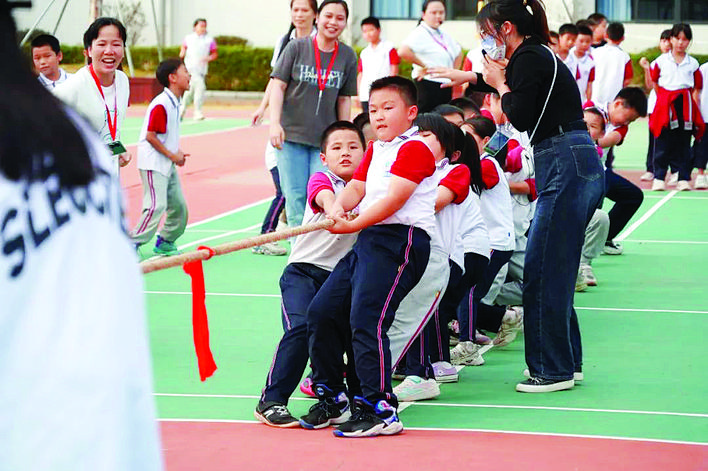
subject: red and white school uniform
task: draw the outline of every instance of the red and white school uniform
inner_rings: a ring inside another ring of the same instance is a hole
[[[166,213],[167,217],[160,233],[160,238],[173,243],[183,234],[187,224],[188,213],[179,178],[176,165],[171,159],[157,151],[147,140],[147,132],[155,132],[159,141],[172,153],[176,153],[179,149],[180,100],[166,87],[162,93],[155,97],[148,107],[139,139],[137,163],[143,186],[143,203],[141,216],[132,234],[134,243],[141,245],[150,241],[156,233],[162,216]]]
[[[477,73],[483,73],[484,56],[482,52],[482,46],[477,47],[469,50],[464,59],[463,64],[463,71],[471,71]]]
[[[372,83],[376,80],[391,75],[391,66],[400,64],[400,58],[393,43],[389,41],[382,41],[375,46],[371,44],[364,48],[360,54],[358,65],[358,71],[361,75],[361,79],[358,92],[360,102],[369,102],[369,90]]]
[[[575,46],[570,51],[570,55],[575,58],[576,68],[576,74],[575,76],[581,96],[581,100],[585,100],[587,96],[587,91],[589,84],[592,84],[595,80],[595,62],[592,55],[588,52],[584,56],[580,57],[577,56]]]
[[[592,55],[595,63],[595,80],[592,87],[592,95],[593,101],[600,103],[608,103],[614,100],[624,85],[624,81],[633,78],[633,70],[630,56],[618,45],[609,43],[601,47],[593,49]]]
[[[703,89],[703,78],[699,70],[699,65],[695,58],[686,55],[678,64],[670,51],[658,57],[651,70],[652,80],[658,85],[656,104],[650,119],[650,130],[656,138],[654,156],[654,179],[663,180],[669,166],[679,169],[679,181],[690,181],[691,162],[690,143],[692,133],[699,139],[703,136],[705,126],[702,115],[692,96],[694,89]]]

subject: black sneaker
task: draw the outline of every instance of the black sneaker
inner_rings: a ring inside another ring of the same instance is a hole
[[[350,419],[341,425],[334,431],[334,435],[340,437],[356,438],[361,437],[371,437],[379,435],[392,435],[400,433],[403,429],[403,425],[397,416],[396,408],[392,406],[385,400],[378,401],[375,406],[362,397],[355,397],[354,402],[354,411]]]
[[[335,396],[328,394],[318,394],[319,401],[310,408],[308,414],[301,417],[299,424],[306,429],[320,429],[335,424],[341,424],[347,421],[351,415],[348,399],[345,392],[341,392]],[[324,388],[319,385],[312,389],[317,393],[318,388]]]
[[[299,423],[297,419],[293,417],[285,405],[275,402],[260,402],[254,412],[254,417],[261,422],[269,426],[281,428],[289,428],[299,426]]]
[[[564,380],[551,380],[535,377],[531,377],[526,380],[516,385],[516,392],[537,393],[553,392],[557,391],[571,389],[574,387],[575,383],[574,379]]]

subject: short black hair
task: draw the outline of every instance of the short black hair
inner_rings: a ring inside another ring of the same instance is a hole
[[[83,39],[84,49],[88,49],[92,44],[92,42],[98,38],[101,29],[106,26],[115,26],[118,30],[120,36],[125,46],[127,39],[126,27],[117,19],[110,17],[100,17],[93,22],[88,28],[84,34]]]
[[[562,25],[561,26],[558,32],[560,37],[561,36],[567,34],[569,34],[577,36],[578,32],[578,29],[576,25],[571,23],[567,23]]]
[[[669,40],[671,36],[671,29],[667,29],[662,31],[660,36],[660,40]]]
[[[379,19],[373,16],[368,16],[361,21],[360,26],[362,27],[365,25],[371,25],[380,30],[381,28],[380,22]]]
[[[450,101],[449,104],[461,109],[464,111],[471,110],[477,115],[480,115],[481,110],[479,106],[471,98],[465,97],[459,97]]]
[[[183,60],[179,58],[169,58],[162,61],[158,66],[156,72],[156,77],[159,83],[165,87],[169,87],[169,75],[174,74],[183,63]]]
[[[559,37],[559,33],[555,31],[549,31],[549,37],[551,38],[558,39]]]
[[[470,126],[474,129],[475,134],[482,138],[489,137],[493,136],[497,129],[495,123],[491,119],[484,117],[479,117],[466,120],[465,123]]]
[[[671,29],[671,37],[678,37],[682,31],[690,42],[692,39],[692,31],[690,25],[685,23],[680,23],[672,25],[674,26]]]
[[[44,46],[49,45],[52,50],[55,54],[59,54],[61,51],[59,40],[55,36],[48,34],[40,34],[34,38],[31,42],[31,49]]]
[[[456,149],[455,142],[455,130],[456,126],[446,120],[438,113],[432,112],[418,115],[414,123],[419,128],[419,132],[424,131],[428,131],[433,133],[441,145],[445,152],[445,158],[446,156],[449,160]]]
[[[431,112],[442,116],[446,116],[450,115],[457,114],[464,120],[465,117],[463,109],[453,105],[449,104],[440,104],[435,107]]]
[[[616,42],[622,40],[625,34],[625,30],[623,24],[619,22],[614,22],[609,24],[606,31],[607,37],[611,40]]]
[[[352,122],[341,120],[343,121],[337,121],[329,125],[324,131],[322,135],[320,149],[323,154],[325,153],[328,141],[330,135],[336,131],[341,130],[347,130],[355,132],[360,141],[362,145],[362,148],[366,148],[365,138],[362,131]]]
[[[625,107],[633,109],[638,113],[640,117],[645,117],[647,114],[647,98],[645,93],[640,87],[624,87],[617,95],[614,99],[621,99],[623,102]]]
[[[584,25],[580,25],[579,27],[578,25],[578,35],[593,36],[593,32],[590,28],[590,27]]]
[[[368,124],[370,125],[369,114],[364,112],[358,114],[352,121],[355,126],[363,132],[363,130],[364,126]]]
[[[598,12],[592,13],[594,14],[589,15],[587,19],[596,23],[597,24],[599,24],[603,22],[608,20],[606,16],[603,14]]]
[[[370,91],[370,96],[375,91],[383,89],[394,89],[401,97],[407,106],[412,106],[417,104],[417,90],[415,84],[409,79],[399,76],[388,76],[376,80],[371,84]]]
[[[193,26],[194,27],[196,27],[198,23],[202,22],[207,23],[207,20],[204,18],[198,18],[194,21]]]

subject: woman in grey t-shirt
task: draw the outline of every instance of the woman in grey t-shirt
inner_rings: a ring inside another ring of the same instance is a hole
[[[277,160],[283,192],[286,200],[286,210],[289,226],[301,225],[306,202],[307,183],[312,174],[323,169],[320,159],[320,144],[321,134],[328,125],[339,119],[350,120],[351,96],[356,95],[357,56],[352,48],[340,42],[339,37],[346,26],[349,8],[344,0],[325,0],[318,9],[317,32],[314,38],[304,38],[290,41],[281,55],[272,73],[272,87],[270,101],[270,142],[277,150]]]

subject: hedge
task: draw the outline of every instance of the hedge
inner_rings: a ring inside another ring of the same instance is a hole
[[[264,90],[269,78],[270,66],[273,48],[257,48],[241,45],[219,46],[219,56],[210,66],[210,70],[207,80],[207,88],[213,90],[254,91],[260,91]],[[159,62],[156,47],[133,47],[131,52],[135,68],[154,72]],[[652,62],[659,54],[658,48],[651,48],[636,54],[630,54],[633,63],[634,73],[633,85],[644,86],[644,72],[639,64],[639,60],[643,55]],[[63,46],[64,63],[83,63],[83,55],[82,48],[78,46]],[[412,64],[402,61],[399,70],[399,74],[406,77],[410,77]],[[179,46],[166,47],[163,52],[164,57],[177,57],[179,52]],[[701,64],[708,61],[708,55],[693,55]]]

